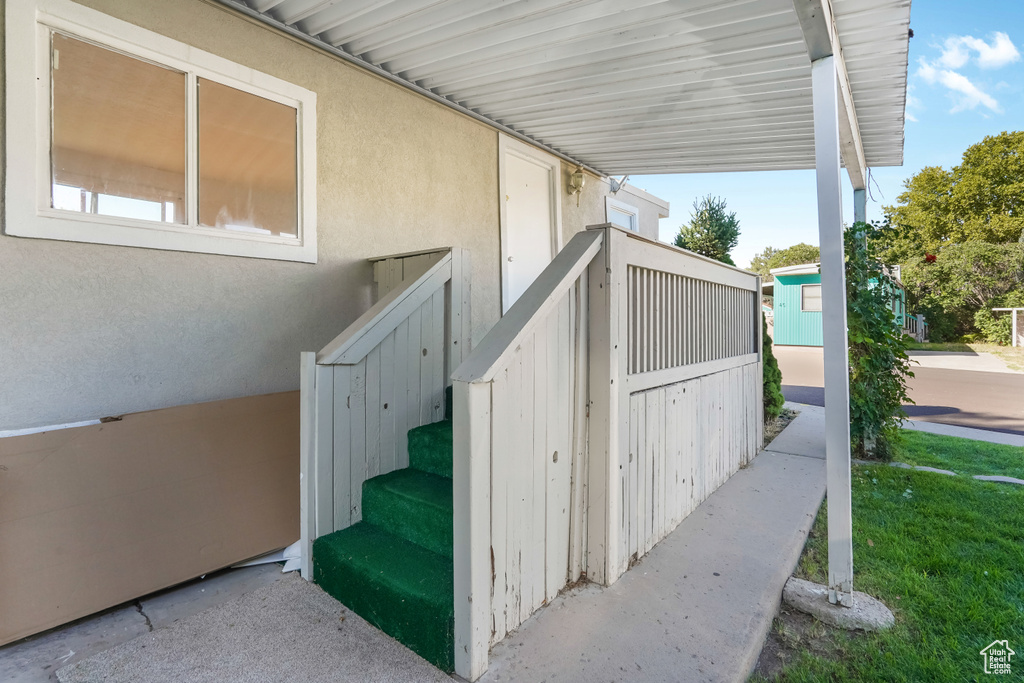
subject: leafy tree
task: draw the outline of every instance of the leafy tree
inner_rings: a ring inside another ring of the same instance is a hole
[[[767,332],[767,323],[762,313],[762,337],[763,343],[762,347],[763,365],[763,418],[766,423],[777,418],[781,413],[785,399],[781,390],[782,373],[772,349],[772,341]]]
[[[948,245],[932,261],[926,257],[913,258],[904,263],[901,278],[911,296],[910,306],[925,314],[930,328],[930,338],[934,341],[953,340],[980,328],[980,321],[986,320],[981,311],[1000,306],[999,301],[1014,292],[1024,292],[1024,242],[994,243],[979,241]]]
[[[987,137],[966,150],[959,165],[948,171],[938,167],[927,167],[907,180],[895,206],[885,206],[887,226],[875,235],[886,263],[903,265],[902,280],[907,287],[910,307],[926,315],[932,341],[953,340],[980,330],[983,336],[997,335],[989,325],[1004,324],[987,318],[982,310],[991,307],[991,302],[1023,288],[1020,245],[1024,244],[1024,130]]]
[[[725,199],[708,196],[694,202],[690,223],[681,226],[674,245],[731,265],[735,265],[728,253],[738,244],[739,231],[739,222],[734,211],[728,214]]]
[[[907,379],[914,376],[910,370],[906,342],[899,327],[894,322],[890,302],[895,283],[886,273],[875,253],[876,240],[870,238],[875,228],[864,223],[857,223],[845,233],[847,317],[849,349],[850,409],[852,450],[856,456],[872,455],[882,459],[891,459],[893,445],[898,441],[900,422],[906,415],[901,405],[911,402],[907,393]]]
[[[763,282],[771,282],[774,277],[770,275],[770,270],[787,266],[815,263],[820,260],[820,252],[819,247],[802,243],[783,249],[776,249],[772,247],[768,247],[761,253],[752,257],[750,269],[761,275]]]
[[[895,229],[887,241],[885,252],[880,255],[888,263],[900,263],[910,258],[927,254],[937,255],[946,247],[971,241],[982,241],[996,243],[1017,242],[1024,234],[1024,130],[985,137],[983,141],[968,148],[963,155],[961,164],[948,171],[938,167],[926,167],[905,182],[905,190],[897,199],[897,205],[884,207],[885,215]]]

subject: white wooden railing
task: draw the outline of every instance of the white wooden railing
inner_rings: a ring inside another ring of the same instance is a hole
[[[301,516],[302,576],[311,579],[312,543],[316,538],[360,522],[362,483],[369,478],[408,466],[407,430],[444,419],[444,393],[452,369],[460,364],[470,351],[470,267],[468,250],[445,249],[371,259],[380,300],[318,353],[306,352],[301,355]]]
[[[454,523],[456,672],[473,681],[487,669],[488,649],[571,582],[581,577],[610,586],[626,569],[630,560],[642,556],[739,467],[750,460],[761,446],[760,280],[757,276],[604,224],[576,235],[453,374],[455,399]]]

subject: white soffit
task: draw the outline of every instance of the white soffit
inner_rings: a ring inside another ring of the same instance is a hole
[[[219,0],[292,33],[410,83],[513,130],[605,174],[625,174],[806,169],[815,167],[810,62],[792,0]],[[893,166],[902,164],[910,0],[831,0],[834,18],[846,63],[868,166]]]

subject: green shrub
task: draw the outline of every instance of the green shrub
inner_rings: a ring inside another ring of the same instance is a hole
[[[767,332],[767,324],[762,312],[763,364],[763,420],[768,422],[777,418],[781,413],[785,399],[781,391],[782,374],[772,350],[772,341]]]
[[[1012,333],[1012,315],[1008,312],[993,312],[992,308],[999,308],[1020,307],[1024,306],[1024,291],[1014,291],[992,299],[975,313],[974,318],[975,326],[979,329],[978,340],[1001,345],[1010,345]]]
[[[910,371],[907,344],[892,313],[891,293],[896,286],[873,253],[874,239],[866,239],[874,228],[864,223],[857,223],[845,233],[847,314],[849,349],[851,439],[852,451],[856,457],[872,456],[882,459],[891,459],[892,449],[898,440],[901,421],[906,417],[902,404],[910,402],[905,381],[914,374]]]

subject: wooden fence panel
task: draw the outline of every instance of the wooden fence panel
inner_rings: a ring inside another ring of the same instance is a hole
[[[755,423],[758,405],[760,366],[755,362],[690,380],[631,394],[629,398],[629,467],[627,471],[622,537],[627,539],[627,556],[633,561],[642,557],[671,531],[698,505],[756,455]]]

